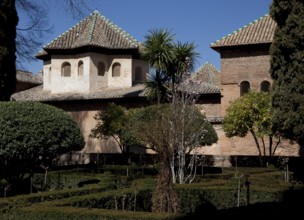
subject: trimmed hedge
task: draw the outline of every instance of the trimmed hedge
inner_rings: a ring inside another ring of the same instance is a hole
[[[7,200],[1,199],[2,204],[10,204],[10,207],[19,206],[26,206],[35,203],[39,203],[46,206],[71,206],[85,208],[94,208],[143,211],[150,211],[152,206],[151,199],[153,191],[153,188],[128,188],[117,190],[107,191],[103,188],[99,187],[93,187],[91,188],[84,188],[76,190],[65,190],[24,196],[20,196],[6,199]],[[194,184],[190,185],[180,185],[176,186],[177,191],[180,201],[182,213],[192,213],[197,211],[206,206],[211,207],[216,210],[232,208],[237,206],[237,188],[225,187],[226,186],[203,187],[199,184]],[[282,196],[286,191],[281,190],[261,189],[258,190],[254,189],[242,189],[240,193],[240,206],[244,206],[248,204],[252,204],[260,202],[282,202]]]
[[[263,208],[263,204],[274,204],[291,203],[291,201],[301,201],[303,197],[304,193],[302,185],[294,185],[282,181],[282,172],[267,168],[254,170],[246,168],[242,169],[238,169],[238,173],[244,174],[244,178],[241,179],[240,191],[238,195],[239,179],[235,177],[236,170],[232,168],[227,170],[222,174],[214,174],[213,178],[203,178],[197,183],[178,185],[175,186],[180,200],[181,211],[182,215],[177,216],[168,214],[159,216],[155,213],[151,213],[151,209],[152,203],[151,199],[155,188],[156,182],[156,178],[149,178],[137,179],[128,183],[132,187],[127,188],[117,189],[118,183],[125,180],[117,180],[118,177],[108,172],[104,173],[99,184],[75,189],[67,189],[6,198],[0,200],[0,219],[32,220],[39,219],[137,219],[185,219],[193,215],[204,216],[212,216],[216,213],[224,213],[226,210],[249,207],[248,204],[252,207],[258,204]],[[128,213],[135,213],[140,213],[132,218]],[[247,176],[252,183],[246,186]],[[90,210],[95,210],[91,213],[90,214]],[[127,213],[125,216],[121,213]],[[240,207],[236,207],[238,203]]]
[[[39,203],[43,202],[48,201],[58,200],[66,198],[73,198],[71,197],[86,195],[90,194],[94,194],[105,191],[107,189],[99,186],[95,186],[93,187],[87,187],[75,189],[65,189],[61,190],[38,193],[27,195],[21,195],[13,197],[4,198],[0,199],[0,211],[4,208],[8,208],[8,206],[20,206],[29,205],[35,203]]]
[[[129,211],[114,210],[98,209],[78,208],[70,207],[55,207],[49,206],[45,207],[37,206],[33,206],[31,207],[22,207],[16,212],[10,214],[6,214],[2,215],[3,219],[26,220],[57,220],[61,219],[68,220],[66,219],[79,220],[128,220],[132,219],[153,220],[165,220],[176,219],[182,216],[166,213],[137,212]]]
[[[190,216],[194,213],[197,215],[201,214],[204,215],[224,210],[235,209],[237,204],[237,189],[223,186],[207,187],[203,187],[199,184],[193,184],[189,185],[179,185],[176,187],[180,201],[181,209],[181,215],[151,213],[151,197],[153,192],[153,188],[144,188],[140,189],[134,188],[129,188],[118,190],[98,192],[101,188],[86,189],[86,192],[81,193],[76,191],[71,192],[72,197],[59,191],[52,198],[49,193],[42,193],[39,201],[38,196],[22,196],[12,199],[0,199],[0,205],[5,206],[9,205],[4,201],[10,201],[9,208],[3,209],[0,215],[0,219],[28,220],[45,219],[107,219],[178,219],[184,216]],[[250,189],[250,204],[272,204],[293,201],[296,195],[304,191],[288,190],[272,190],[268,188],[258,190]],[[247,207],[247,190],[242,190],[240,196],[240,207]]]

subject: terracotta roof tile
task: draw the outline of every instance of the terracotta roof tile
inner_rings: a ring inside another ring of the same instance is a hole
[[[52,49],[72,49],[81,47],[86,46],[93,46],[110,49],[137,49],[141,44],[136,40],[129,34],[120,28],[108,19],[101,15],[98,11],[94,11],[94,12],[74,26],[46,45],[36,56],[40,56],[45,55],[45,52]]]
[[[75,92],[63,93],[53,94],[49,91],[43,90],[43,86],[38,86],[31,89],[16,93],[13,94],[11,98],[15,101],[43,101],[41,102],[50,101],[58,101],[77,100],[81,100],[104,99],[122,98],[129,97],[145,97],[144,90],[144,85],[137,85],[132,87],[126,88],[105,88],[87,93],[79,93]]]
[[[208,83],[201,81],[193,81],[191,78],[187,80],[179,85],[178,85],[177,89],[181,91],[187,91],[188,93],[201,94],[220,94],[221,92],[220,88],[217,86],[213,84]]]
[[[234,46],[243,45],[259,44],[270,43],[272,42],[274,33],[276,26],[276,24],[274,20],[267,14],[265,16],[261,17],[253,22],[222,38],[211,44],[210,48],[216,49],[220,47]]]
[[[21,82],[34,84],[37,85],[41,85],[43,82],[42,78],[30,72],[21,70],[17,70],[16,75],[16,77],[17,81]]]
[[[146,97],[146,92],[144,84],[139,84],[134,86],[126,88],[103,88],[99,90],[92,91],[89,93],[81,93],[73,92],[53,94],[49,91],[43,90],[43,86],[38,86],[24,91],[18,92],[13,94],[11,98],[14,101],[40,101],[44,102],[49,101],[55,101],[78,100],[106,99],[120,98],[133,97]],[[190,81],[190,82],[180,86],[179,89],[188,90],[188,92],[195,92],[201,94],[209,94],[220,93],[220,89],[214,85],[202,82],[194,82]]]
[[[199,81],[215,85],[219,86],[220,84],[220,70],[219,70],[212,64],[208,62],[207,62],[204,64],[190,76],[193,81]]]

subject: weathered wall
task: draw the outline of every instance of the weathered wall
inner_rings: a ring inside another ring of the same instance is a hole
[[[84,147],[82,151],[84,153],[122,153],[116,141],[111,138],[106,140],[102,140],[95,138],[90,137],[91,131],[96,125],[97,121],[93,118],[99,111],[103,111],[108,103],[112,102],[116,102],[118,104],[128,108],[134,108],[144,106],[147,104],[144,99],[138,98],[139,99],[126,99],[110,100],[88,101],[84,101],[86,100],[81,101],[73,102],[58,103],[52,104],[70,113],[72,117],[77,123],[79,125],[86,142]]]
[[[236,99],[236,98],[240,97],[240,83],[243,81],[249,81],[251,90],[260,91],[260,85],[263,81],[267,81],[272,82],[269,72],[270,66],[270,57],[267,51],[261,51],[256,51],[243,52],[237,51],[226,51],[222,52],[221,57],[221,87],[222,91],[221,110],[221,115],[224,116],[226,108],[229,106],[229,102]]]
[[[214,127],[219,137],[219,141],[211,146],[201,147],[198,152],[201,154],[214,155],[230,156],[231,155],[259,155],[258,149],[255,143],[252,135],[249,133],[245,138],[237,137],[228,138],[225,134],[222,128],[222,124],[215,124]],[[300,148],[297,144],[293,144],[285,140],[280,143],[274,155],[281,156],[298,156]],[[266,155],[269,156],[269,147],[268,149],[269,144],[267,137],[265,140],[266,151]],[[263,154],[262,140],[259,140],[260,146],[261,144],[262,156]],[[274,147],[277,141],[274,141],[273,145]]]
[[[131,55],[107,55],[95,53],[84,53],[77,55],[53,55],[51,60],[44,63],[43,71],[44,89],[45,90],[51,91],[51,93],[64,93],[71,92],[84,93],[91,92],[95,90],[99,90],[106,87],[116,88],[123,87],[130,87],[133,85],[135,68],[140,67],[142,71],[142,78],[141,82],[143,82],[149,67],[147,63],[141,60],[133,59]],[[62,65],[65,61],[71,64],[71,77],[63,77],[61,74]],[[121,66],[121,73],[119,77],[112,77],[112,68],[114,63],[119,63]],[[98,64],[101,60],[105,65],[105,72],[104,76],[98,75]],[[81,60],[83,63],[83,74],[79,76],[78,65]]]

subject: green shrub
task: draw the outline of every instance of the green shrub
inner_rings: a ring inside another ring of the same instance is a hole
[[[98,219],[103,220],[129,220],[133,219],[144,220],[170,220],[176,219],[181,216],[165,213],[140,212],[128,211],[115,210],[95,209],[80,208],[68,207],[47,207],[33,206],[31,207],[24,207],[13,213],[0,214],[1,219],[26,220],[57,220],[61,219],[84,220],[94,220]]]

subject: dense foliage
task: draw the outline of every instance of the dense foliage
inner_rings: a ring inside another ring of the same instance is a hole
[[[273,146],[273,138],[271,116],[271,105],[270,96],[268,93],[260,92],[253,92],[251,91],[242,96],[230,103],[230,106],[227,108],[223,123],[223,128],[225,133],[227,137],[232,137],[236,136],[241,137],[245,137],[249,133],[251,133],[254,139],[259,152],[259,156],[265,156],[267,155],[272,156],[274,155],[279,142],[279,138],[276,142],[275,146]],[[269,138],[268,154],[266,154],[266,149],[265,142],[264,138]]]
[[[273,79],[272,111],[273,131],[276,132],[289,139],[294,140],[303,145],[304,141],[304,71],[303,73],[304,66],[303,57],[304,45],[304,5],[303,1],[295,0],[274,0],[271,6],[270,15],[277,23],[277,29],[276,29],[270,51],[271,57],[271,67],[270,72]]]
[[[6,179],[10,182],[19,180],[23,178],[25,173],[30,171],[38,165],[49,165],[53,159],[63,154],[73,151],[81,150],[84,145],[84,139],[78,126],[72,119],[70,115],[62,110],[46,104],[31,102],[2,102],[0,105],[0,155],[1,161],[0,166],[1,170],[0,174],[0,178]]]
[[[171,146],[173,147],[179,143],[182,135],[184,143],[191,149],[206,145],[210,145],[216,142],[218,139],[217,135],[212,125],[207,121],[205,116],[197,109],[193,106],[187,106],[186,113],[183,118],[184,122],[184,127],[171,131],[172,125],[173,123],[182,122],[181,118],[175,117],[174,111],[169,104],[163,104],[159,105],[152,105],[145,108],[139,109],[133,117],[132,129],[137,138],[147,145],[156,152],[162,151],[161,147],[163,142],[167,147]],[[172,132],[172,136],[168,135],[169,132]]]
[[[170,167],[168,172],[167,170],[166,179],[171,176],[173,183],[190,183],[195,179],[197,162],[196,152],[205,145],[211,145],[219,139],[212,125],[207,121],[205,116],[194,106],[190,105],[186,105],[184,109],[177,106],[169,104],[162,104],[160,105],[154,105],[141,109],[133,116],[131,129],[135,137],[153,150],[158,154],[160,162],[166,168]]]
[[[213,218],[221,214],[221,219],[226,216],[239,216],[242,218],[247,215],[261,217],[278,217],[286,213],[293,215],[301,212],[301,200],[303,197],[303,186],[299,184],[294,184],[283,182],[282,171],[273,167],[261,168],[237,167],[239,168],[230,167],[232,168],[222,168],[222,173],[211,173],[201,176],[201,181],[196,183],[184,185],[176,185],[175,187],[181,206],[181,216],[164,213],[152,213],[151,208],[152,204],[151,199],[155,183],[155,179],[145,178],[136,179],[142,183],[124,189],[120,188],[115,190],[106,188],[99,184],[77,188],[57,190],[7,198],[0,198],[0,219],[97,219],[101,218],[114,219],[201,219],[203,216]],[[68,175],[63,173],[67,171],[61,171],[61,178],[68,179],[81,173],[75,170]],[[94,174],[89,170],[85,173],[80,174],[92,178],[92,174],[97,178],[103,179],[103,174]],[[236,173],[246,173],[246,175],[239,179],[235,177]],[[238,200],[237,193],[239,183],[243,184],[240,192]],[[134,182],[134,179],[130,178],[128,180]],[[237,207],[238,202],[240,201],[240,207]],[[248,177],[250,181],[248,186]],[[144,182],[150,182],[148,185]]]
[[[137,145],[137,141],[134,138],[131,131],[128,128],[129,120],[134,111],[128,110],[125,108],[114,103],[109,103],[103,111],[99,111],[94,117],[97,121],[96,126],[92,129],[91,134],[92,137],[103,139],[112,138],[116,141],[120,148],[122,153],[128,153],[131,146]]]

